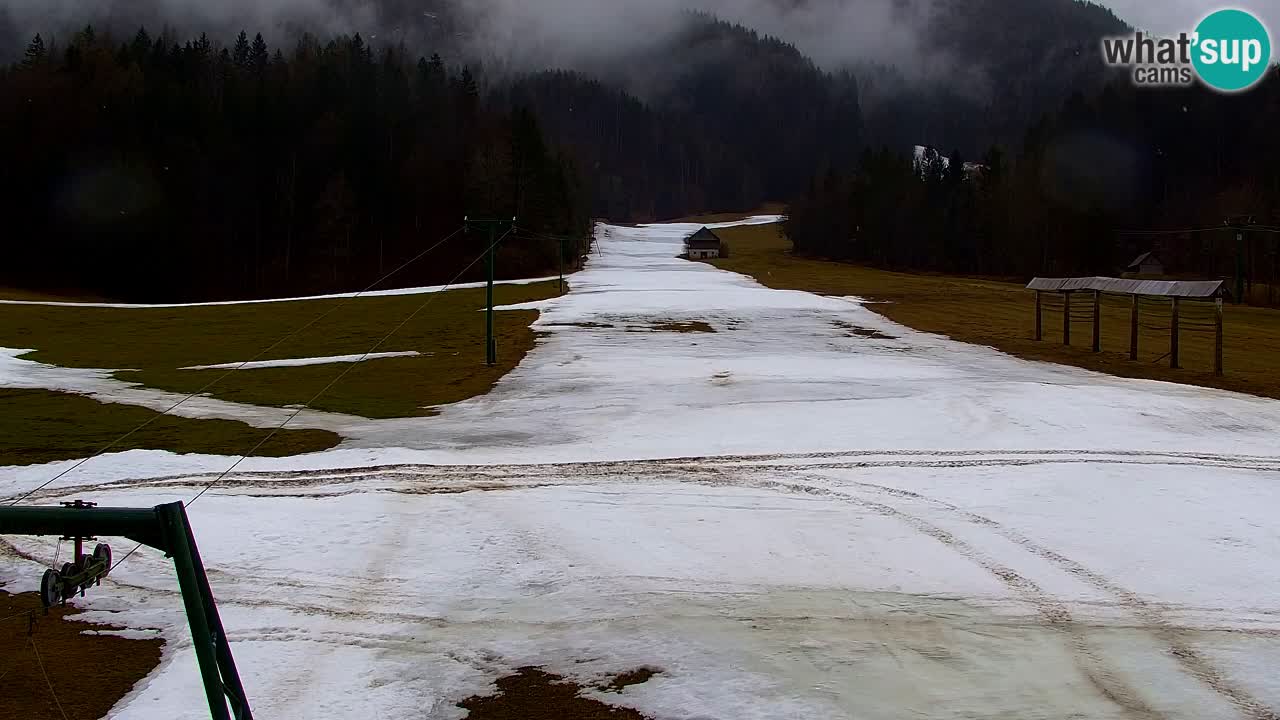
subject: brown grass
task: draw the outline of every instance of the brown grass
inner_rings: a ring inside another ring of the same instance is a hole
[[[475,696],[458,703],[459,707],[469,710],[468,720],[646,720],[645,716],[632,709],[610,706],[595,699],[579,696],[584,687],[538,668],[527,667],[497,681],[497,694],[485,697]],[[617,692],[628,686],[645,682],[657,672],[643,669],[618,676],[603,686]]]
[[[786,207],[784,203],[770,202],[751,212],[727,213],[709,213],[681,218],[664,222],[693,223],[709,223],[731,222],[758,215],[775,215],[784,213]]]
[[[43,302],[111,302],[108,298],[77,291],[58,292],[48,291],[28,290],[16,288],[0,287],[0,300],[34,301]]]
[[[111,448],[111,452],[138,449],[168,450],[173,452],[237,455],[247,452],[270,435],[272,431],[229,420],[204,420],[165,416],[148,409],[118,404],[107,404],[82,396],[38,390],[0,389],[0,465],[28,465],[90,456],[149,420],[148,424]],[[330,431],[286,429],[275,434],[256,452],[258,456],[281,457],[325,450],[337,445],[342,438]]]
[[[185,394],[194,392],[226,374],[225,370],[181,371],[181,367],[261,360],[363,354],[431,298],[431,303],[391,336],[378,351],[419,351],[423,356],[372,360],[353,367],[343,364],[240,370],[221,380],[208,392],[217,398],[249,404],[283,406],[306,403],[340,373],[351,371],[312,406],[316,409],[379,418],[430,415],[432,407],[484,394],[534,346],[536,339],[530,325],[538,316],[537,310],[501,311],[494,317],[499,363],[492,368],[484,365],[484,289],[465,289],[425,295],[362,298],[354,301],[323,300],[199,307],[130,309],[0,305],[0,347],[37,349],[25,358],[66,367],[132,369],[139,371],[116,373],[120,379]],[[507,305],[549,298],[559,294],[555,281],[528,285],[496,285],[495,304]],[[331,314],[259,358],[259,352],[331,309]]]
[[[1139,361],[1128,360],[1129,329],[1128,298],[1105,297],[1102,315],[1102,353],[1092,354],[1090,322],[1072,323],[1072,347],[1062,346],[1062,315],[1046,311],[1043,342],[1034,341],[1034,294],[1019,284],[1000,281],[890,272],[853,265],[798,257],[790,254],[790,243],[776,226],[753,226],[718,231],[735,250],[732,258],[712,261],[716,266],[751,276],[770,288],[803,290],[835,296],[857,296],[878,302],[867,307],[894,321],[922,331],[946,335],[960,341],[988,345],[1022,358],[1060,363],[1121,376],[1152,379],[1220,388],[1280,399],[1280,310],[1229,305],[1225,312],[1224,378],[1212,375],[1213,336],[1211,332],[1184,331],[1181,342],[1183,370],[1172,370],[1162,358],[1169,350],[1169,331],[1141,330]],[[1207,319],[1209,304],[1185,303],[1184,318]],[[1144,324],[1168,326],[1167,309],[1145,314]],[[1091,308],[1091,300],[1081,297],[1075,301]]]
[[[68,619],[81,612],[73,607],[53,608],[46,617],[35,593],[12,595],[0,591],[0,619],[24,611],[31,612],[0,622],[0,720],[62,720],[66,718],[90,719],[102,717],[140,681],[159,665],[163,640],[135,640],[101,634],[85,635],[86,631],[120,629],[112,626],[92,625]],[[204,703],[203,698],[191,698],[191,703]],[[41,671],[41,662],[48,678]]]

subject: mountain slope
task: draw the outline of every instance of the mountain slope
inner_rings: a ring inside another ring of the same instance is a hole
[[[921,46],[928,48],[927,70],[909,65],[863,64],[857,67],[869,134],[875,141],[903,151],[918,143],[935,145],[947,151],[956,148],[973,158],[994,144],[1017,146],[1028,128],[1046,114],[1055,113],[1074,92],[1092,93],[1116,75],[1103,65],[1099,40],[1131,29],[1102,5],[1074,0],[935,0],[931,4]]]

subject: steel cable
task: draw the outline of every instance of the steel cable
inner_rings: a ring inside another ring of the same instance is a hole
[[[289,340],[341,309],[442,245],[463,231],[465,226],[449,234],[428,248],[377,280],[366,288],[346,298],[342,302],[281,338],[250,359],[243,362],[214,379],[198,390],[182,398],[176,403],[150,418],[102,448],[65,469],[32,490],[10,502],[10,506],[16,505],[120,444],[122,442],[192,399],[204,393],[248,364],[257,360]]]
[[[246,459],[252,457],[254,453],[283,429],[303,411],[307,409],[357,367],[361,362],[385,343],[424,310],[443,292],[447,290],[510,234],[512,230],[508,230],[458,273],[445,285],[430,293],[423,303],[374,345],[356,363],[351,363],[306,403],[300,406],[269,434],[256,444],[249,452],[242,455],[228,468],[192,498],[187,504],[189,506],[220,482]]]
[[[44,666],[35,641],[34,636],[28,638],[38,663],[41,672],[57,707],[64,720],[69,720],[68,716],[63,708],[51,682]]]
[[[435,298],[438,294],[447,290],[454,284],[482,258],[512,232],[509,231],[500,237],[474,260],[465,267],[446,284],[428,294],[428,299],[366,352],[357,362],[350,364],[305,404],[299,407],[280,424],[247,452],[239,456],[235,462],[204,487],[186,503],[188,507],[223,480],[243,462],[251,457],[267,442],[281,431],[301,413],[331,389],[365,359],[425,309]],[[111,566],[108,574],[113,571],[142,547],[142,543],[138,543]]]

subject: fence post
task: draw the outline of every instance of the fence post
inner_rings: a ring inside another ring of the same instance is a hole
[[[1095,290],[1093,294],[1093,352],[1097,353],[1101,351],[1100,318],[1100,302],[1101,292]]]
[[[1064,293],[1063,330],[1063,344],[1069,346],[1071,343],[1071,300],[1072,292],[1068,291]]]
[[[1130,360],[1135,362],[1138,358],[1139,340],[1139,296],[1135,294],[1131,296],[1130,339]]]
[[[1036,289],[1035,294],[1035,333],[1034,338],[1037,342],[1042,340],[1042,291]]]
[[[1180,369],[1179,352],[1179,326],[1180,298],[1175,296],[1172,300],[1171,323],[1170,354],[1170,368],[1175,369]]]
[[[1220,376],[1224,375],[1223,364],[1223,344],[1224,340],[1223,317],[1223,299],[1219,297],[1215,299],[1216,313],[1215,346],[1214,369],[1215,375]]]

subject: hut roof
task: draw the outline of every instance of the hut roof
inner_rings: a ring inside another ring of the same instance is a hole
[[[708,248],[719,248],[721,241],[719,237],[711,230],[707,227],[703,227],[692,235],[686,240],[686,244],[691,247]]]
[[[1027,285],[1028,289],[1054,292],[1091,291],[1119,294],[1171,297],[1202,298],[1212,298],[1229,295],[1225,282],[1221,280],[1197,281],[1168,281],[1125,279],[1098,277],[1056,279],[1050,278],[1035,278]]]
[[[1131,269],[1137,268],[1149,261],[1162,264],[1161,262],[1154,252],[1146,252],[1140,255],[1129,264],[1128,268]]]

